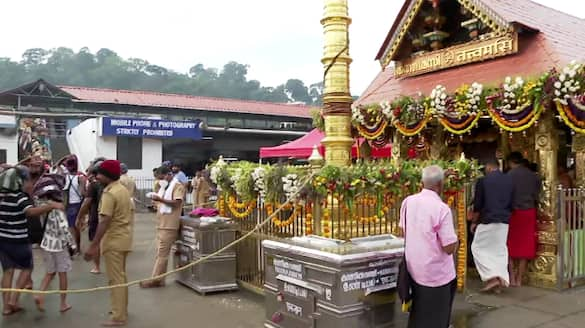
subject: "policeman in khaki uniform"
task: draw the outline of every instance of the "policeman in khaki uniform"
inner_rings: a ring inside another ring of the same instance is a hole
[[[158,243],[156,259],[153,270],[152,278],[167,272],[168,263],[172,246],[177,241],[180,224],[180,217],[184,201],[185,191],[184,185],[175,178],[169,168],[165,167],[160,167],[159,172],[163,178],[160,191],[151,198],[159,203],[157,215],[159,220],[157,231],[157,239]],[[141,283],[141,288],[150,288],[163,287],[165,284],[165,279],[154,279],[145,283]]]
[[[84,256],[88,261],[97,255],[101,247],[102,257],[105,261],[107,277],[110,285],[127,284],[126,267],[126,260],[132,245],[132,227],[133,208],[130,195],[127,190],[119,181],[121,173],[120,162],[113,160],[106,160],[99,166],[97,179],[104,187],[99,208],[99,223],[95,238]],[[128,287],[119,287],[111,290],[111,320],[106,322],[102,325],[108,327],[122,326],[126,325],[128,317]]]

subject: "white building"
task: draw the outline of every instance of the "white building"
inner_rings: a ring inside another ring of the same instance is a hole
[[[162,146],[163,144],[161,139],[145,137],[123,137],[119,136],[105,135],[103,129],[103,118],[88,119],[68,131],[66,138],[69,149],[71,153],[77,155],[80,161],[80,169],[85,170],[90,161],[97,157],[105,157],[109,159],[116,159],[129,165],[129,175],[137,177],[148,177],[152,176],[152,169],[158,167],[163,162],[162,153]]]

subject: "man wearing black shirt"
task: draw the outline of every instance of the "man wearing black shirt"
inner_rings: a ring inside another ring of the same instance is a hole
[[[507,247],[508,225],[512,210],[513,192],[512,179],[500,171],[498,162],[494,160],[486,164],[486,176],[477,182],[474,203],[474,221],[471,229],[475,231],[473,243],[471,247],[477,269],[482,280],[487,283],[483,291],[509,286],[510,280],[508,269],[508,252]]]

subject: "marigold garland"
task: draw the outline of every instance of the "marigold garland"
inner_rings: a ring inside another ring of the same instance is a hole
[[[460,243],[457,256],[457,287],[460,291],[464,289],[465,285],[466,278],[467,256],[467,225],[465,205],[465,194],[463,191],[459,191],[457,197],[457,211],[458,233],[459,244]]]
[[[384,120],[382,120],[380,124],[377,127],[375,131],[371,132],[366,129],[361,125],[358,125],[357,128],[361,136],[362,136],[366,139],[370,140],[374,140],[380,137],[385,131],[388,125],[388,121]]]
[[[217,207],[219,214],[221,217],[225,217],[227,213],[226,214],[225,204],[225,200],[223,196],[220,196],[217,203]]]
[[[389,206],[383,206],[379,211],[379,212],[371,216],[359,217],[357,214],[352,216],[353,220],[354,220],[362,224],[366,224],[379,222],[383,218],[384,218],[389,211]],[[366,206],[373,207],[377,204],[377,197],[373,196],[366,195],[356,198],[356,205]]]
[[[572,122],[570,123],[574,124],[580,128],[585,128],[585,121],[579,121],[579,120],[573,113],[570,107],[568,106],[563,106],[564,108],[564,112],[567,116],[567,118]]]
[[[312,203],[308,202],[306,206],[305,213],[306,213],[305,220],[305,234],[308,235],[312,235],[313,233],[313,208]]]
[[[403,135],[409,137],[414,136],[418,134],[425,129],[427,125],[430,120],[430,116],[427,116],[422,120],[414,127],[413,128],[409,128],[403,125],[398,121],[397,120],[394,124],[395,128]]]
[[[457,124],[451,123],[448,119],[442,118],[439,121],[444,128],[449,132],[453,134],[460,135],[465,134],[469,132],[475,127],[481,116],[480,114],[471,114],[463,123]]]
[[[489,115],[490,115],[495,123],[503,130],[510,132],[521,132],[526,130],[533,126],[538,120],[542,114],[542,110],[541,106],[537,102],[534,106],[533,110],[526,117],[521,120],[517,122],[513,122],[507,121],[499,116],[491,107],[488,111]]]
[[[288,202],[284,205],[280,204],[276,204],[276,207],[280,208],[282,206],[283,210],[293,210],[291,214],[287,219],[283,220],[280,219],[276,216],[272,218],[272,223],[276,226],[280,228],[289,226],[293,224],[295,220],[298,216],[302,206]],[[265,206],[268,217],[269,216],[273,215],[274,211],[274,204],[266,204]]]
[[[576,117],[575,118],[571,112],[570,113],[570,108],[566,105],[563,104],[556,100],[555,104],[558,111],[562,119],[566,125],[574,131],[581,134],[585,134],[585,128],[578,126],[579,122]]]
[[[239,219],[243,219],[250,215],[257,205],[255,200],[248,202],[238,202],[234,196],[228,196],[228,208],[231,213],[235,218]],[[242,213],[241,210],[245,210]]]
[[[324,204],[322,220],[322,233],[323,237],[327,238],[331,238],[332,237],[331,230],[331,212],[329,208],[327,208],[327,204]]]

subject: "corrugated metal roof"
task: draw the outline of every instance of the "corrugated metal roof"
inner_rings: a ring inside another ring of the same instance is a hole
[[[117,104],[152,107],[188,109],[196,110],[253,114],[282,116],[300,118],[310,118],[310,106],[242,100],[222,98],[203,97],[195,96],[163,93],[147,91],[121,90],[71,86],[58,86],[64,91],[76,97],[75,102],[110,104]]]

